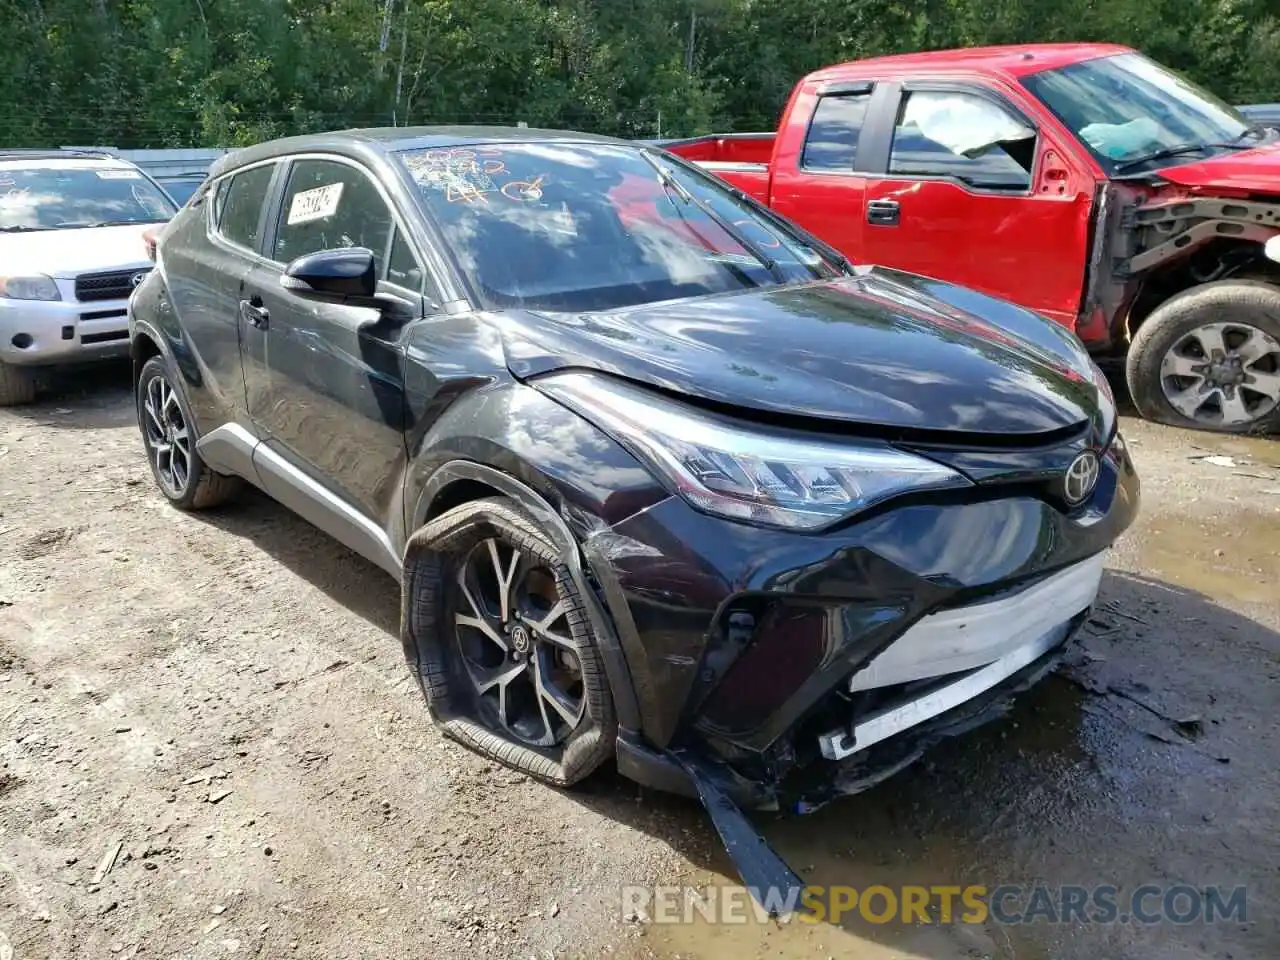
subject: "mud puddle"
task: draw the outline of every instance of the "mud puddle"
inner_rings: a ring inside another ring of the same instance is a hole
[[[1197,520],[1185,515],[1157,514],[1150,518],[1139,548],[1141,561],[1151,574],[1215,598],[1257,604],[1273,602],[1280,593],[1280,496],[1276,496],[1275,512],[1240,511],[1233,516]]]

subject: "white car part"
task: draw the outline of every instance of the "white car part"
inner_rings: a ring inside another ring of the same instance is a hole
[[[925,616],[850,680],[850,690],[860,691],[957,673],[957,679],[907,702],[894,705],[857,720],[850,729],[836,729],[818,737],[822,756],[837,761],[970,701],[1041,658],[1066,639],[1070,620],[1094,604],[1105,563],[1105,554],[1098,554],[1015,594],[984,603]]]

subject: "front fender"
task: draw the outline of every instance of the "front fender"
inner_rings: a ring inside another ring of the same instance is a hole
[[[158,266],[132,294],[128,307],[129,328],[135,380],[146,357],[140,338],[144,336],[154,344],[171,368],[180,376],[198,435],[202,435],[233,418],[227,409],[207,387],[205,371],[194,346],[180,322],[170,296],[162,268]]]
[[[607,565],[590,563],[593,536],[603,540],[612,526],[670,496],[623,448],[582,418],[529,386],[510,381],[475,391],[457,399],[412,448],[405,493],[410,533],[455,501],[453,494],[463,484],[473,492],[488,488],[515,501],[541,524],[562,550],[602,649],[621,728],[646,734],[659,724],[658,695],[649,679],[643,648],[627,605]]]

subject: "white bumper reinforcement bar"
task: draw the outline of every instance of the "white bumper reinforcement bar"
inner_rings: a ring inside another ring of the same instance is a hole
[[[1095,602],[1106,558],[1102,553],[1054,575],[1024,591],[993,601],[930,615],[922,619],[851,680],[850,689],[856,691],[963,672],[958,679],[907,703],[890,707],[855,722],[851,729],[836,729],[818,737],[822,756],[837,761],[973,699],[1044,656],[1066,639],[1069,621]]]

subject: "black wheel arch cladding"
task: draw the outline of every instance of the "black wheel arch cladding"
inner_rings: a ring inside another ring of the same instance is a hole
[[[572,582],[583,602],[588,622],[602,657],[619,726],[626,729],[643,732],[645,726],[634,683],[634,676],[619,638],[613,612],[601,597],[595,578],[588,571],[581,548],[566,522],[545,498],[522,481],[496,468],[473,461],[453,460],[442,465],[428,478],[414,510],[412,528],[416,532],[409,537],[404,554],[404,607],[402,611],[402,625],[410,615],[409,596],[411,554],[429,547],[420,537],[426,518],[434,513],[432,506],[453,485],[460,482],[480,484],[509,499],[535,521],[543,533],[558,549]],[[401,632],[405,655],[413,664],[417,654],[407,633]]]

